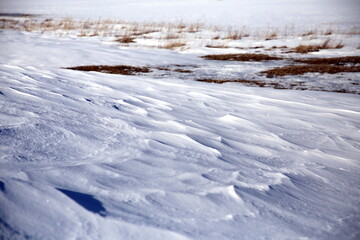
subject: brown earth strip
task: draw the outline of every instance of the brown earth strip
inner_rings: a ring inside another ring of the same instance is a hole
[[[196,79],[196,81],[202,82],[213,83],[220,84],[232,82],[241,83],[247,85],[255,86],[264,87],[269,84],[269,83],[261,81],[255,80],[236,79],[231,80],[227,79],[210,79],[206,78],[208,79]]]
[[[277,60],[281,60],[284,58],[272,56],[264,54],[222,54],[220,55],[206,55],[201,57],[204,58],[208,60],[212,60],[229,61],[262,61]]]
[[[334,74],[342,72],[360,72],[360,66],[343,66],[324,64],[316,64],[312,65],[293,65],[282,67],[276,68],[261,72],[261,73],[266,74],[268,78],[271,78],[275,76],[297,75],[301,75],[307,73],[323,73]]]
[[[170,65],[168,66],[182,67],[199,68],[199,66],[195,65],[189,65],[177,64],[173,64],[175,65]]]
[[[174,69],[171,71],[182,73],[192,73],[195,71],[184,69]]]
[[[359,94],[358,92],[344,89],[328,90],[321,88],[323,87],[316,88],[312,88],[308,86],[304,85],[304,82],[296,82],[289,84],[284,83],[280,82],[271,82],[255,80],[250,80],[238,79],[234,80],[220,79],[197,79],[196,81],[204,82],[209,83],[214,83],[218,84],[229,83],[233,82],[240,83],[246,86],[257,87],[267,87],[277,89],[298,90],[302,90],[302,91],[306,90],[317,91],[329,92],[344,93]]]
[[[135,43],[135,38],[127,36],[125,36],[123,37],[118,38],[114,41],[121,43]]]
[[[104,65],[91,65],[87,66],[81,66],[65,68],[67,69],[83,71],[94,71],[99,72],[112,74],[131,75],[136,75],[140,73],[148,73],[152,71],[147,67],[138,67],[123,65],[110,66]]]
[[[294,61],[296,62],[310,64],[332,64],[336,65],[355,64],[360,64],[360,56],[348,56],[346,57],[325,58],[317,58],[299,59],[295,59]]]

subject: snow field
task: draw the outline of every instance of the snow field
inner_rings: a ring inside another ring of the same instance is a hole
[[[2,54],[0,58],[1,90],[1,138],[0,179],[2,186],[0,193],[2,235],[7,239],[100,239],[189,239],[355,239],[359,234],[359,162],[359,96],[349,94],[291,91],[244,87],[237,84],[216,85],[174,78],[155,78],[147,76],[125,76],[67,70],[61,67],[90,64],[118,64],[143,65],[155,63],[170,64],[193,64],[202,61],[196,54],[186,54],[160,49],[122,49],[90,39],[62,39],[30,33],[1,32]],[[57,189],[64,189],[82,194],[85,199],[95,198],[107,211],[103,214],[91,210]]]
[[[28,19],[4,16],[8,13],[43,14],[35,17],[40,22],[25,24],[30,32],[9,30],[4,26],[15,22],[2,20],[0,26],[0,62],[0,239],[240,239],[244,240],[261,239],[340,239],[351,240],[360,238],[359,95],[246,87],[236,83],[215,84],[193,81],[200,78],[266,79],[258,73],[264,70],[289,64],[289,60],[262,62],[222,62],[205,60],[199,57],[207,54],[262,53],[289,58],[359,56],[359,4],[357,0],[291,0],[218,1],[214,0],[108,0],[18,1],[0,0],[1,18],[23,22]],[[338,90],[342,88],[358,94],[359,73],[342,73],[334,75],[307,74],[302,76],[287,76],[277,80],[291,84],[304,81],[308,89]],[[192,73],[155,71],[145,76],[127,76],[69,70],[64,68],[85,65],[121,65],[173,68],[178,65]],[[321,44],[329,39],[333,45],[340,43],[345,47],[304,54],[285,53],[300,45]],[[123,37],[134,37],[135,43],[122,43],[113,41]],[[62,20],[66,27],[54,28]],[[174,43],[186,45],[179,47],[169,47]]]

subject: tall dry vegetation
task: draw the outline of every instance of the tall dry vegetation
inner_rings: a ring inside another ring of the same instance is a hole
[[[300,53],[305,54],[311,52],[316,52],[322,49],[339,49],[344,47],[344,46],[341,41],[337,43],[332,43],[331,39],[326,39],[322,44],[310,45],[299,45],[298,47],[294,48],[294,50],[296,53]]]
[[[294,26],[287,26],[283,29],[279,29],[269,28],[262,31],[249,31],[245,26],[231,27],[224,29],[218,26],[208,26],[200,22],[188,24],[181,20],[173,23],[157,22],[128,22],[111,19],[89,20],[75,20],[71,18],[53,19],[38,19],[29,17],[12,19],[6,18],[0,19],[0,29],[11,29],[23,31],[35,31],[60,35],[75,35],[81,37],[111,37],[115,41],[121,44],[131,44],[135,45],[145,44],[145,46],[173,49],[184,47],[188,41],[195,42],[199,45],[211,48],[228,48],[242,39],[251,37],[252,39],[263,40],[271,40],[284,38],[290,36],[300,36],[307,40],[323,38],[327,35],[334,35],[338,30],[331,27],[323,29],[319,28],[309,29],[302,33],[296,30]],[[301,45],[293,49],[294,52],[303,53],[318,51],[322,49],[340,48],[344,45],[340,42],[336,44],[327,39],[324,43],[315,45]],[[348,34],[360,34],[359,28],[353,28],[349,30]]]

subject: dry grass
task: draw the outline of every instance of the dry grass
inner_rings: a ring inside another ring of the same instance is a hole
[[[326,31],[322,34],[328,36],[333,34],[334,33],[334,29],[333,31],[332,27],[330,27],[326,30],[324,30]]]
[[[257,87],[267,87],[277,89],[284,89],[292,90],[290,89],[303,90],[324,91],[329,92],[346,93],[359,94],[355,92],[350,90],[342,89],[330,90],[326,90],[320,87],[321,88],[311,88],[311,86],[306,86],[305,82],[300,81],[296,82],[293,82],[289,84],[281,82],[273,82],[257,80],[234,79],[233,80],[229,79],[228,79],[197,79],[196,81],[219,84],[228,83],[239,83],[246,86]]]
[[[267,77],[270,78],[277,76],[296,75],[302,75],[306,73],[311,73],[334,74],[344,72],[360,72],[360,66],[342,66],[326,64],[313,64],[311,65],[293,65],[276,68],[261,72],[261,73],[266,74]]]
[[[246,34],[243,30],[239,29],[235,29],[230,27],[228,29],[227,36],[226,34],[225,39],[234,40],[239,40],[243,38],[244,37],[250,36],[248,35],[250,34]]]
[[[186,43],[182,41],[170,41],[168,42],[164,45],[159,46],[159,48],[169,49],[173,49],[185,47],[186,45]]]
[[[130,36],[123,36],[125,37],[121,37],[115,40],[117,42],[127,44],[131,43],[135,43],[135,38]]]
[[[137,39],[140,44],[150,47],[156,47],[170,49],[184,48],[189,41],[197,47],[220,48],[228,48],[228,45],[235,47],[239,46],[238,40],[251,36],[255,40],[267,40],[284,38],[284,36],[301,36],[300,31],[295,31],[294,26],[287,26],[284,31],[270,28],[256,31],[249,31],[245,26],[226,28],[225,29],[214,25],[210,26],[199,22],[190,24],[186,23],[181,20],[175,23],[157,22],[130,22],[111,19],[87,20],[76,20],[71,18],[55,19],[47,19],[33,18],[33,15],[24,14],[18,17],[6,14],[1,15],[7,18],[0,19],[0,29],[10,29],[30,32],[35,31],[43,33],[48,33],[60,36],[99,37],[114,37],[115,41],[125,44],[133,43]],[[331,44],[330,40],[318,45],[302,45],[292,50],[293,52],[306,53],[316,51],[322,49],[339,48],[343,47],[343,43]],[[339,30],[330,28],[326,29],[311,29],[304,33],[303,36],[309,36],[315,39],[317,35],[332,34],[339,33]],[[354,28],[349,30],[349,34],[359,34],[359,28]],[[9,20],[8,16],[13,18]],[[147,41],[151,39],[156,41]],[[201,35],[197,33],[201,31]],[[346,34],[344,31],[340,33]],[[214,42],[210,42],[211,38]]]
[[[272,56],[264,54],[223,54],[221,55],[210,55],[202,56],[202,58],[204,58],[208,60],[212,60],[229,61],[262,61],[277,60],[281,60],[284,58]]]
[[[183,35],[181,30],[177,32],[175,28],[168,27],[170,28],[167,28],[165,35],[163,38],[163,39],[170,40],[175,39],[179,39],[184,37],[184,35]]]
[[[330,39],[326,39],[322,44],[314,45],[301,45],[293,49],[295,51],[293,52],[305,54],[311,52],[317,52],[321,50],[322,49],[339,49],[345,46],[341,43],[343,42],[338,42],[337,44],[333,44]]]
[[[308,31],[302,34],[301,36],[311,36],[315,35],[315,31],[313,30],[309,30],[311,31]]]
[[[360,64],[360,56],[347,56],[349,57],[344,57],[326,58],[317,58],[299,59],[295,59],[294,61],[296,62],[310,64],[331,64],[336,65],[355,64]]]
[[[136,75],[142,73],[148,73],[152,71],[147,67],[137,67],[125,65],[107,66],[109,65],[90,65],[86,66],[81,66],[65,68],[67,69],[83,71],[94,71],[99,72],[112,74],[131,75]]]
[[[276,39],[276,38],[278,35],[276,31],[271,31],[273,32],[268,33],[265,39],[265,40],[269,41],[267,40],[271,40]]]
[[[19,21],[18,20],[8,19],[0,19],[0,29],[11,29],[18,24],[19,24]]]
[[[242,83],[242,84],[254,86],[265,87],[267,83],[262,81],[254,80],[236,79],[211,79],[208,78],[204,79],[197,79],[195,80],[201,82],[214,83],[218,84],[229,83]]]
[[[206,26],[202,23],[198,22],[196,23],[190,24],[187,28],[187,32],[191,33],[195,33],[201,31],[201,29],[202,29]]]
[[[184,69],[175,69],[172,71],[182,73],[193,73],[193,71],[192,70]]]
[[[246,86],[257,87],[270,87],[276,89],[293,89],[306,90],[301,88],[303,84],[303,82],[299,82],[285,85],[280,82],[273,82],[257,80],[236,79],[210,79],[206,78],[208,79],[197,79],[196,81],[219,84],[230,83],[239,83]]]

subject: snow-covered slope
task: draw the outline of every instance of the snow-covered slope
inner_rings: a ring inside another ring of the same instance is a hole
[[[169,63],[189,63],[198,57],[165,50],[133,49],[119,50],[115,45],[105,45],[95,40],[62,39],[12,32],[1,32],[2,54],[0,58],[1,84],[1,163],[0,172],[1,234],[7,239],[240,239],[353,239],[359,236],[359,112],[359,96],[347,94],[292,91],[243,87],[235,84],[216,85],[177,79],[156,79],[139,76],[126,76],[78,72],[61,68],[76,64],[107,63],[142,65],[156,61]]]
[[[164,66],[173,64],[205,66],[203,71],[229,74],[226,64],[207,63],[199,55],[232,49],[192,48],[181,52],[163,49],[122,47],[98,37],[84,38],[0,30],[0,239],[245,239],[360,239],[360,233],[360,133],[359,127],[360,113],[359,95],[321,92],[282,90],[266,88],[250,88],[234,83],[219,85],[200,82],[175,76],[127,76],[69,70],[65,67],[95,64],[145,66]],[[126,20],[140,20],[204,22],[219,25],[243,23],[255,28],[293,24],[304,26],[332,22],[337,26],[353,26],[358,24],[358,1],[346,0],[287,1],[281,0],[268,1],[202,0],[195,1],[77,0],[53,1],[0,0],[1,12],[16,13],[37,13],[61,16],[67,15],[78,17],[117,17]],[[259,73],[263,66],[257,62],[248,62],[245,67],[234,65],[232,69],[245,74],[249,70]],[[348,54],[355,46],[346,46],[342,51],[332,50],[315,53],[319,56],[332,56]],[[277,44],[292,44],[281,38]],[[313,74],[314,85],[319,76]],[[356,36],[349,37],[352,43]],[[356,78],[356,73],[348,76]]]

